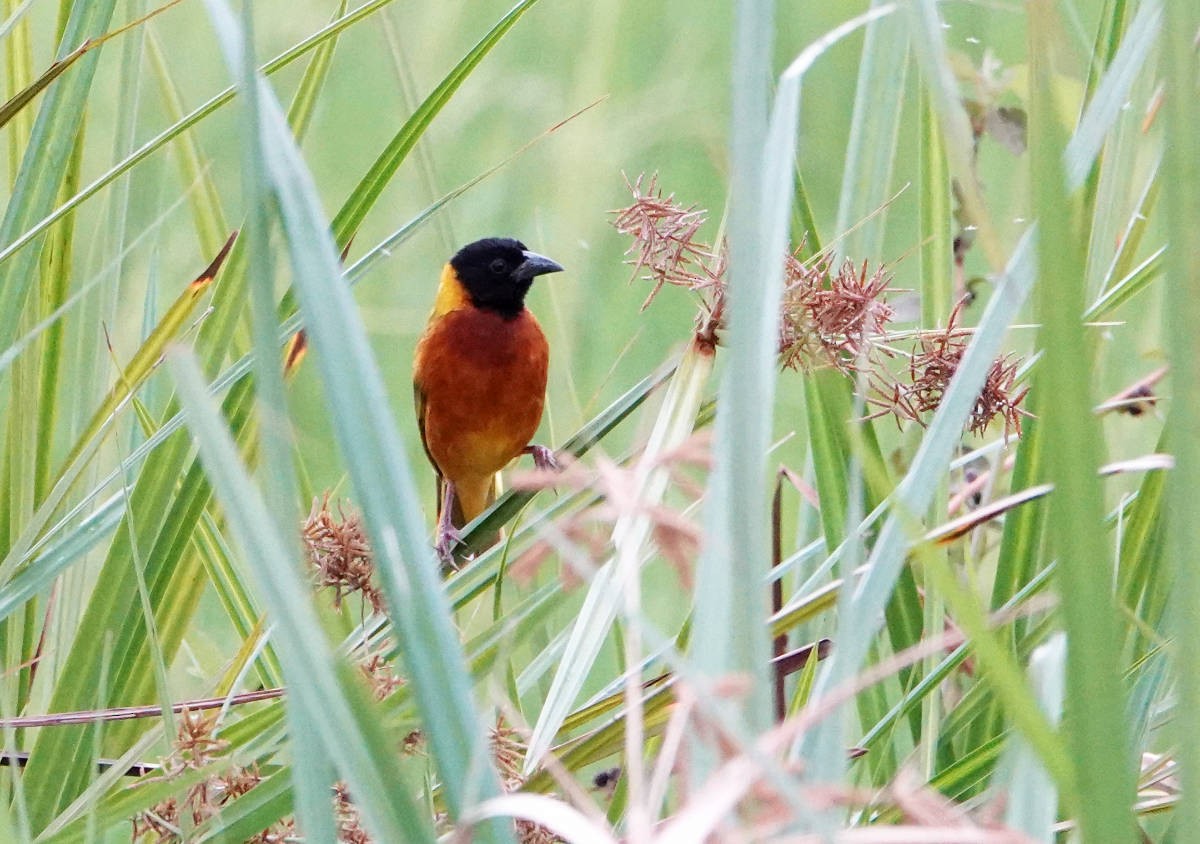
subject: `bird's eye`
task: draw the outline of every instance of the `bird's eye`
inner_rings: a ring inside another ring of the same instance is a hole
[[[489,270],[494,274],[499,275],[505,273],[508,268],[507,262],[503,258],[494,259],[489,266]]]

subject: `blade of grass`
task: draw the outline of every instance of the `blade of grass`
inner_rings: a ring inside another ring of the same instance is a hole
[[[174,146],[182,185],[198,185],[197,191],[189,192],[189,199],[198,240],[204,254],[214,253],[230,228],[225,221],[220,193],[211,174],[204,165],[204,158],[195,132],[189,127],[176,134]],[[161,102],[168,118],[175,126],[185,122],[181,95],[171,75],[168,64],[155,29],[148,30],[146,57],[152,73],[157,79]],[[136,148],[131,137],[128,150],[123,150],[120,160],[128,155]]]
[[[78,561],[103,538],[113,531],[123,514],[124,495],[117,495],[108,500],[71,532],[38,555],[32,563],[0,587],[0,619],[6,618],[31,598],[44,591],[65,568]]]
[[[4,264],[65,215],[164,146],[180,134],[196,125],[233,99],[235,95],[235,88],[230,86],[143,144],[69,199],[25,228],[20,234],[0,241],[6,244],[0,250],[0,264]],[[370,0],[277,56],[262,66],[262,72],[269,75],[278,71],[349,27],[365,19],[393,0]]]
[[[257,139],[266,168],[267,188],[276,199],[291,259],[297,296],[308,326],[338,440],[360,498],[376,555],[376,564],[398,632],[407,672],[419,705],[432,756],[441,773],[452,817],[460,817],[474,801],[501,793],[471,695],[469,678],[446,598],[437,579],[432,550],[425,541],[423,517],[405,452],[389,410],[381,378],[348,287],[341,283],[340,261],[309,175],[272,92],[261,78],[256,78],[261,134]],[[209,8],[232,67],[238,67],[242,38],[221,0],[210,0]],[[503,824],[482,824],[474,833],[481,840],[508,841]],[[356,795],[356,801],[379,799],[381,794]],[[320,709],[312,708],[310,717],[319,718]]]
[[[291,557],[287,532],[279,525],[241,463],[235,443],[210,397],[195,359],[180,349],[168,355],[190,426],[198,441],[203,461],[227,515],[230,524],[279,633],[274,642],[289,681],[289,704],[303,708],[328,758],[336,760],[374,834],[384,841],[434,841],[434,836],[412,801],[392,784],[402,781],[389,742],[378,722],[378,715],[350,668],[335,659],[312,604],[311,591]]]
[[[855,95],[834,231],[849,233],[837,246],[838,253],[857,260],[878,259],[882,252],[888,213],[874,214],[876,210],[886,205],[891,193],[891,177],[905,96],[905,87],[909,62],[909,28],[901,16],[886,16],[866,25]],[[891,4],[881,0],[871,0],[871,9]]]
[[[1128,101],[1130,90],[1158,41],[1158,36],[1162,21],[1162,3],[1156,0],[1140,4],[1136,15],[1126,31],[1111,65],[1107,68],[1076,129],[1066,146],[1067,182],[1071,189],[1082,187],[1094,162],[1098,156],[1111,127]]]
[[[949,169],[960,190],[963,208],[971,224],[977,227],[976,234],[984,256],[994,272],[999,273],[1005,265],[1005,254],[980,189],[973,159],[974,144],[971,127],[947,53],[942,24],[936,0],[914,0],[906,4],[914,52],[921,67],[924,86],[940,119]]]
[[[297,139],[301,140],[305,137],[317,104],[319,96],[327,80],[338,38],[336,34],[317,47],[288,110],[287,121]],[[333,22],[346,15],[347,0],[341,0],[333,13]]]
[[[147,15],[139,18],[113,31],[89,38],[74,49],[54,62],[35,79],[0,106],[0,127],[4,126],[26,107],[39,94],[47,88],[73,65],[91,51],[95,50],[108,40],[140,26],[152,17],[181,2],[181,0],[172,0]]]
[[[801,88],[806,70],[831,45],[856,29],[893,11],[893,6],[879,6],[835,29],[803,51],[782,76],[769,118],[767,112],[768,49],[773,4],[745,2],[738,7],[735,30],[734,65],[733,196],[730,223],[729,363],[719,397],[714,447],[714,468],[705,502],[707,535],[698,566],[694,633],[690,647],[699,670],[711,678],[737,673],[752,677],[750,698],[742,702],[745,725],[756,733],[770,724],[769,642],[763,621],[768,615],[766,588],[758,591],[759,601],[747,600],[739,584],[764,582],[769,566],[767,503],[769,480],[765,465],[775,387],[777,325],[782,284],[782,258],[787,252]],[[713,762],[709,749],[701,747],[700,777]]]
[[[296,510],[297,494],[282,362],[277,353],[277,326],[274,265],[270,242],[270,210],[273,199],[265,152],[261,142],[267,106],[262,102],[254,58],[254,7],[245,5],[242,16],[243,39],[239,56],[228,33],[223,40],[227,63],[238,79],[243,101],[243,191],[247,206],[247,267],[251,280],[250,298],[256,396],[263,467],[264,500],[274,517],[289,526],[300,523],[300,515]],[[307,836],[318,841],[334,840],[338,835],[329,795],[336,778],[331,753],[312,756],[306,764],[292,766],[291,779],[297,821]],[[287,706],[289,732],[296,739],[316,733],[322,728],[313,719],[325,717],[319,710],[303,706]],[[300,557],[297,539],[293,533],[285,547],[289,557]],[[300,697],[295,684],[304,680],[292,673],[289,684],[295,696]],[[337,693],[329,688],[327,696]]]
[[[736,673],[751,677],[751,695],[741,704],[744,725],[756,733],[767,727],[771,720],[770,645],[764,620],[769,613],[766,588],[758,590],[758,600],[746,600],[741,584],[764,583],[769,568],[768,509],[769,477],[764,463],[769,443],[775,387],[777,326],[782,285],[782,258],[787,252],[801,88],[806,71],[825,50],[849,33],[892,11],[894,6],[878,6],[838,27],[804,50],[783,74],[768,118],[769,49],[773,4],[746,2],[737,7],[734,48],[733,194],[730,224],[729,363],[719,396],[714,445],[714,467],[705,501],[707,537],[698,563],[694,633],[689,647],[699,670],[711,679]],[[701,747],[700,779],[714,761],[710,749]]]
[[[1020,735],[1007,747],[999,768],[998,783],[1009,783],[1006,798],[1006,825],[1027,834],[1033,840],[1048,841],[1054,838],[1053,826],[1057,818],[1057,793],[1053,782],[1047,775],[1037,756]],[[1035,650],[1030,661],[1030,674],[1041,704],[1052,724],[1057,724],[1061,718],[1063,699],[1063,678],[1065,674],[1066,640],[1059,632],[1051,641]]]
[[[1194,622],[1200,615],[1200,570],[1193,563],[1195,550],[1200,547],[1200,520],[1185,515],[1193,513],[1200,476],[1200,374],[1200,234],[1195,226],[1200,217],[1200,109],[1195,85],[1200,71],[1192,38],[1200,27],[1200,7],[1188,0],[1167,0],[1163,50],[1163,68],[1166,78],[1165,107],[1169,141],[1165,142],[1167,233],[1170,245],[1166,258],[1168,286],[1165,321],[1172,366],[1173,402],[1168,423],[1168,437],[1177,462],[1169,482],[1168,499],[1167,558],[1173,561],[1176,591],[1174,661],[1179,698],[1173,730],[1183,786],[1194,798],[1200,780],[1200,676],[1189,662],[1200,649],[1200,626]],[[1193,798],[1181,801],[1176,822],[1178,841],[1200,837],[1200,803]]]
[[[631,508],[613,527],[614,555],[597,570],[590,583],[583,604],[571,626],[571,632],[532,732],[523,764],[524,776],[536,769],[572,709],[604,643],[608,638],[622,602],[621,577],[632,576],[628,571],[617,572],[618,552],[639,559],[649,538],[651,523],[643,508],[659,503],[666,489],[668,477],[658,458],[678,447],[691,435],[713,363],[713,350],[693,341],[672,376],[653,427],[637,463],[637,486],[633,498],[640,506]]]
[[[747,596],[738,585],[763,583],[770,568],[767,453],[773,419],[779,306],[793,195],[794,149],[799,100],[798,90],[778,93],[772,114],[769,96],[775,8],[772,0],[743,0],[735,5],[732,66],[733,104],[730,142],[731,190],[728,232],[729,256],[725,341],[727,345],[726,368],[719,390],[713,447],[713,467],[704,504],[706,536],[697,566],[694,628],[690,651],[698,670],[712,679],[738,673],[750,678],[750,695],[725,704],[754,733],[771,724],[770,646],[763,620],[769,613],[767,588],[755,589]],[[715,760],[712,749],[696,747],[699,780],[704,777]]]
[[[418,107],[397,133],[351,194],[331,223],[335,241],[340,247],[347,244],[399,166],[404,161],[428,126],[479,63],[537,0],[521,0],[479,41]]]
[[[18,7],[16,0],[4,0],[3,9],[8,16],[1,36],[5,42],[5,70],[6,92],[9,97],[15,96],[18,91],[27,87],[33,76],[33,57],[30,34],[30,24],[26,12],[32,0],[28,0]],[[32,115],[28,112],[21,112],[15,115],[8,142],[8,173],[11,187],[19,168],[22,155],[32,130]]]
[[[1101,482],[1095,472],[1103,461],[1099,422],[1091,411],[1096,398],[1090,394],[1094,350],[1080,317],[1085,308],[1086,264],[1078,188],[1072,181],[1064,163],[1065,133],[1053,90],[1065,56],[1061,48],[1061,27],[1050,2],[1035,2],[1028,5],[1029,47],[1032,63],[1030,142],[1034,206],[1038,219],[1038,313],[1042,327],[1038,336],[1045,362],[1035,373],[1035,387],[1055,400],[1041,419],[1048,478],[1056,487],[1047,524],[1048,541],[1057,558],[1063,616],[1068,639],[1066,686],[1067,732],[1076,789],[1063,795],[1068,811],[1075,811],[1083,836],[1090,841],[1126,841],[1130,838],[1133,783],[1123,693],[1112,655],[1118,651],[1117,620],[1109,575],[1097,577],[1097,570],[1109,572],[1111,558],[1105,536]],[[1091,158],[1099,147],[1085,147],[1084,157]]]
[[[9,201],[0,225],[0,243],[9,244],[49,213],[54,206],[85,111],[84,107],[95,72],[100,50],[94,50],[81,58],[74,72],[46,92]],[[34,250],[24,250],[12,260],[0,263],[0,348],[7,348],[17,338],[19,321],[32,281],[36,276],[34,269],[38,256]],[[81,44],[89,37],[104,33],[112,16],[116,0],[96,0],[90,3],[74,3],[63,39],[63,45]]]

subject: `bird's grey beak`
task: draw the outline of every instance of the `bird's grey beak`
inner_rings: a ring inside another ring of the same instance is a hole
[[[529,251],[523,251],[525,260],[516,268],[515,276],[523,280],[530,280],[538,275],[561,272],[564,268],[556,262],[545,256]]]

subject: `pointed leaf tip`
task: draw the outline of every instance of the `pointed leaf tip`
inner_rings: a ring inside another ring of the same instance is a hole
[[[195,296],[212,282],[229,254],[239,234],[239,230],[234,230],[213,260],[189,286]]]
[[[293,335],[286,348],[284,359],[284,376],[291,376],[299,366],[307,352],[308,346],[307,333],[303,328]]]

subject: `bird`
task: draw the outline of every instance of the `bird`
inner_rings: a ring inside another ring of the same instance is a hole
[[[488,237],[463,246],[444,264],[430,317],[414,351],[413,373],[415,411],[423,448],[437,475],[437,523],[435,549],[444,566],[455,568],[453,550],[462,538],[460,529],[485,510],[496,498],[498,472],[521,454],[530,454],[540,470],[557,467],[551,449],[531,443],[543,415],[550,349],[538,321],[525,305],[525,298],[535,277],[564,271],[562,265],[527,248],[520,240],[504,237]],[[498,532],[472,549],[480,552],[500,539]]]

